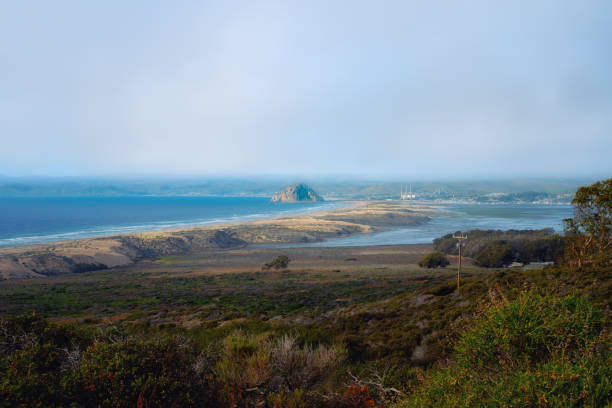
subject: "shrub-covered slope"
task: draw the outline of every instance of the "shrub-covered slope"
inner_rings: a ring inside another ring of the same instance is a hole
[[[57,325],[35,315],[0,319],[0,407],[39,406],[88,406],[299,407],[380,407],[395,404],[406,407],[419,406],[605,406],[610,397],[609,314],[612,288],[611,269],[576,272],[553,268],[536,272],[502,271],[466,279],[458,291],[452,280],[382,301],[333,309],[317,314],[311,311],[308,326],[300,316],[285,319],[283,324],[250,318],[224,326],[187,329],[104,324]]]
[[[454,363],[435,371],[413,395],[397,406],[402,407],[540,406],[555,407],[603,407],[611,402],[612,384],[612,357],[609,334],[604,330],[604,318],[601,310],[595,307],[588,301],[576,295],[571,295],[560,298],[553,295],[541,296],[527,291],[512,302],[503,300],[489,308],[476,320],[471,329],[460,337],[455,347]]]

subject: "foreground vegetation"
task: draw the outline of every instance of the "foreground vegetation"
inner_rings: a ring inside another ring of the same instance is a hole
[[[575,295],[560,298],[525,292],[512,302],[503,300],[493,305],[475,320],[472,328],[460,337],[455,348],[455,362],[432,373],[420,389],[399,406],[467,407],[476,405],[499,406],[546,406],[565,407],[576,406],[603,407],[610,402],[612,390],[612,359],[609,334],[603,329],[604,323],[602,312],[583,298]]]
[[[502,272],[468,278],[459,292],[450,281],[384,300],[338,308],[324,313],[325,319],[305,321],[301,313],[281,323],[250,318],[219,326],[187,329],[161,325],[82,323],[54,323],[35,314],[4,318],[0,322],[0,388],[0,406],[198,406],[221,407],[238,406],[305,407],[432,406],[517,405],[568,406],[605,406],[612,392],[609,330],[610,286],[612,271],[569,273],[561,269],[531,272]]]

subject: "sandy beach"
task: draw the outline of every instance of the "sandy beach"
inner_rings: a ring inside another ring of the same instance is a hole
[[[373,233],[396,227],[419,225],[429,221],[434,208],[405,202],[364,202],[353,202],[349,207],[336,210],[277,218],[202,227],[195,227],[158,231],[152,231],[14,247],[0,248],[0,279],[39,278],[49,276],[91,271],[129,265],[144,260],[152,260],[163,256],[182,255],[201,252],[216,252],[247,247],[252,244],[302,244],[352,235]]]

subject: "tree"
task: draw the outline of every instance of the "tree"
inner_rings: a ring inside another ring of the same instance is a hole
[[[450,264],[448,260],[445,256],[445,254],[439,251],[434,251],[422,257],[418,264],[418,265],[422,267],[429,268],[445,267]]]
[[[514,259],[514,254],[513,247],[505,241],[495,241],[488,245],[475,255],[474,260],[477,265],[485,267],[502,267],[510,264]]]
[[[612,264],[612,179],[608,179],[589,186],[579,188],[572,202],[574,209],[574,218],[564,219],[566,241],[565,260],[570,266],[581,268],[588,266],[606,266]]]

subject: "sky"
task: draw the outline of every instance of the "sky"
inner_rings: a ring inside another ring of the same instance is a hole
[[[0,8],[0,176],[103,176],[312,175],[346,175],[393,178],[612,177],[612,1],[599,1],[358,1],[104,1],[3,1]]]

